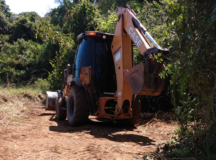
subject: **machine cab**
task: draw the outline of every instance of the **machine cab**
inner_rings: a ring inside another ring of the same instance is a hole
[[[113,96],[116,91],[117,86],[116,83],[116,77],[114,63],[112,54],[111,49],[111,45],[113,38],[114,35],[100,32],[88,31],[86,32],[81,34],[77,37],[77,41],[79,45],[79,47],[76,54],[75,64],[74,71],[75,69],[74,78],[78,81],[80,81],[80,69],[83,67],[90,67],[91,69],[91,83],[93,83],[100,97],[101,96]],[[83,84],[79,84],[77,85],[81,85]]]

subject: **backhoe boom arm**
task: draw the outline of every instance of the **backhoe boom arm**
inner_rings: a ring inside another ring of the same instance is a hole
[[[120,109],[126,105],[131,105],[132,101],[132,94],[148,95],[152,96],[156,96],[160,94],[163,88],[164,84],[164,80],[157,75],[165,68],[163,61],[164,56],[170,51],[160,49],[161,48],[154,39],[136,17],[136,15],[134,11],[128,7],[126,8],[121,7],[117,7],[116,11],[117,11],[118,20],[112,44],[112,50],[116,73],[117,83],[117,91],[115,95],[117,98],[117,105]],[[136,45],[140,52],[145,58],[145,64],[141,63],[133,67],[132,41]],[[163,60],[159,62],[154,58],[154,54],[158,55],[158,59]],[[156,46],[152,47],[146,37]],[[158,53],[162,53],[159,55]]]

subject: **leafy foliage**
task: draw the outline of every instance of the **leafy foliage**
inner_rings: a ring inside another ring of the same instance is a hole
[[[0,34],[9,34],[11,31],[11,26],[10,22],[7,21],[9,20],[7,20],[5,15],[0,11]]]
[[[23,39],[19,39],[18,41],[13,43],[14,44],[5,43],[2,48],[2,50],[0,56],[0,66],[1,70],[0,75],[1,73],[4,78],[7,74],[8,81],[13,83],[24,82],[28,82],[29,80],[33,80],[35,79],[35,75],[37,74],[40,67],[41,54],[43,50],[42,46],[31,41],[26,41]]]
[[[102,14],[110,15],[106,13],[108,12],[108,11],[116,8],[117,6],[122,7],[127,6],[125,5],[130,4],[133,8],[133,10],[134,8],[136,12],[137,11],[136,8],[140,6],[142,6],[143,0],[131,0],[133,1],[129,0],[102,0],[100,1],[99,2],[99,6],[98,6],[101,13]]]
[[[96,20],[98,12],[96,7],[91,3],[87,0],[84,0],[82,1],[73,7],[68,11],[69,13],[67,18],[67,22],[65,26],[64,27],[64,33],[73,33],[73,39],[76,40],[77,36],[81,33],[85,31],[91,30],[94,31],[97,26],[97,20]]]
[[[215,42],[216,32],[215,28],[216,24],[216,5],[215,0],[202,1],[198,0],[189,1],[189,0],[127,0],[102,0],[98,1],[98,7],[94,6],[94,0],[57,0],[60,4],[59,8],[54,9],[43,18],[32,12],[13,15],[10,11],[4,0],[0,0],[0,71],[1,81],[19,83],[32,83],[36,80],[35,85],[39,87],[40,83],[43,88],[58,89],[61,87],[63,71],[67,63],[73,63],[77,46],[74,42],[79,34],[88,30],[96,30],[110,33],[114,33],[117,19],[115,11],[115,6],[123,6],[127,4],[131,6],[137,14],[139,19],[157,41],[164,48],[170,48],[172,54],[166,58],[166,70],[159,75],[164,78],[168,77],[166,88],[163,94],[158,97],[143,97],[142,101],[148,111],[156,112],[158,108],[162,109],[171,108],[173,104],[177,119],[181,125],[177,132],[178,138],[173,137],[176,143],[171,147],[169,157],[180,157],[184,158],[193,157],[203,159],[207,158],[211,159],[214,155],[216,139],[216,103],[215,99],[216,77],[216,47]],[[143,61],[143,57],[138,54],[138,49],[134,47],[134,65]],[[159,106],[156,110],[153,106]]]
[[[216,107],[215,98],[215,91],[216,79],[215,74],[216,70],[215,61],[215,41],[214,41],[216,34],[215,28],[216,24],[215,17],[215,1],[212,0],[208,1],[186,1],[188,0],[177,1],[169,0],[167,7],[167,31],[174,32],[171,44],[173,53],[170,57],[173,64],[168,67],[172,73],[172,77],[171,81],[174,104],[179,116],[178,117],[181,126],[178,133],[180,145],[178,145],[179,149],[182,150],[182,155],[187,156],[191,153],[196,157],[202,159],[206,157],[211,158],[215,152],[216,134],[215,126],[216,122],[215,114],[216,114],[215,105]],[[184,148],[186,148],[184,153]]]
[[[41,37],[45,37],[44,40],[46,44],[45,53],[44,55],[43,53],[44,59],[48,61],[52,68],[51,72],[49,72],[48,81],[49,81],[51,85],[50,89],[58,89],[60,88],[62,84],[63,74],[63,70],[69,62],[70,65],[74,60],[75,51],[73,50],[74,42],[71,37],[71,35],[66,35],[60,32],[56,31],[54,26],[43,23],[39,28]]]
[[[0,0],[0,34],[9,34],[11,31],[11,25],[9,21],[9,17],[10,18],[12,14],[11,15],[10,10],[9,8],[6,4],[4,0]]]
[[[3,15],[4,14],[6,18],[10,18],[12,14],[10,11],[9,7],[10,6],[6,5],[5,0],[0,0],[0,13],[1,11]]]
[[[98,21],[98,25],[97,30],[102,31],[100,32],[105,32],[114,34],[117,20],[117,16],[115,11],[114,10],[112,11],[108,10],[107,15],[99,15],[99,16],[97,20]]]
[[[34,23],[39,20],[39,16],[34,12],[29,12],[31,13],[21,13],[18,18],[17,18],[13,27],[13,32],[10,38],[10,41],[18,41],[16,40],[21,38],[25,39],[26,41],[30,40],[32,40],[36,41],[35,35],[36,35],[39,23]]]

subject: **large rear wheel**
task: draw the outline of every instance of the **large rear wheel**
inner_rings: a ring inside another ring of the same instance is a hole
[[[68,94],[67,108],[67,112],[68,122],[71,126],[77,126],[82,125],[87,123],[89,114],[89,107],[87,97],[84,88],[73,85]]]

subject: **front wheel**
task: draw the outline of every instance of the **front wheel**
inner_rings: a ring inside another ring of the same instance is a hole
[[[81,87],[74,85],[73,85],[68,94],[67,108],[67,112],[68,122],[71,126],[77,126],[82,125],[87,123],[89,114],[89,107],[87,97],[85,93],[85,89]]]
[[[65,108],[66,110],[66,106],[65,97],[58,97],[60,98],[56,98],[55,108],[56,112],[56,116],[57,120],[62,120],[62,121],[66,119],[66,112]],[[65,109],[63,109],[64,107]]]

